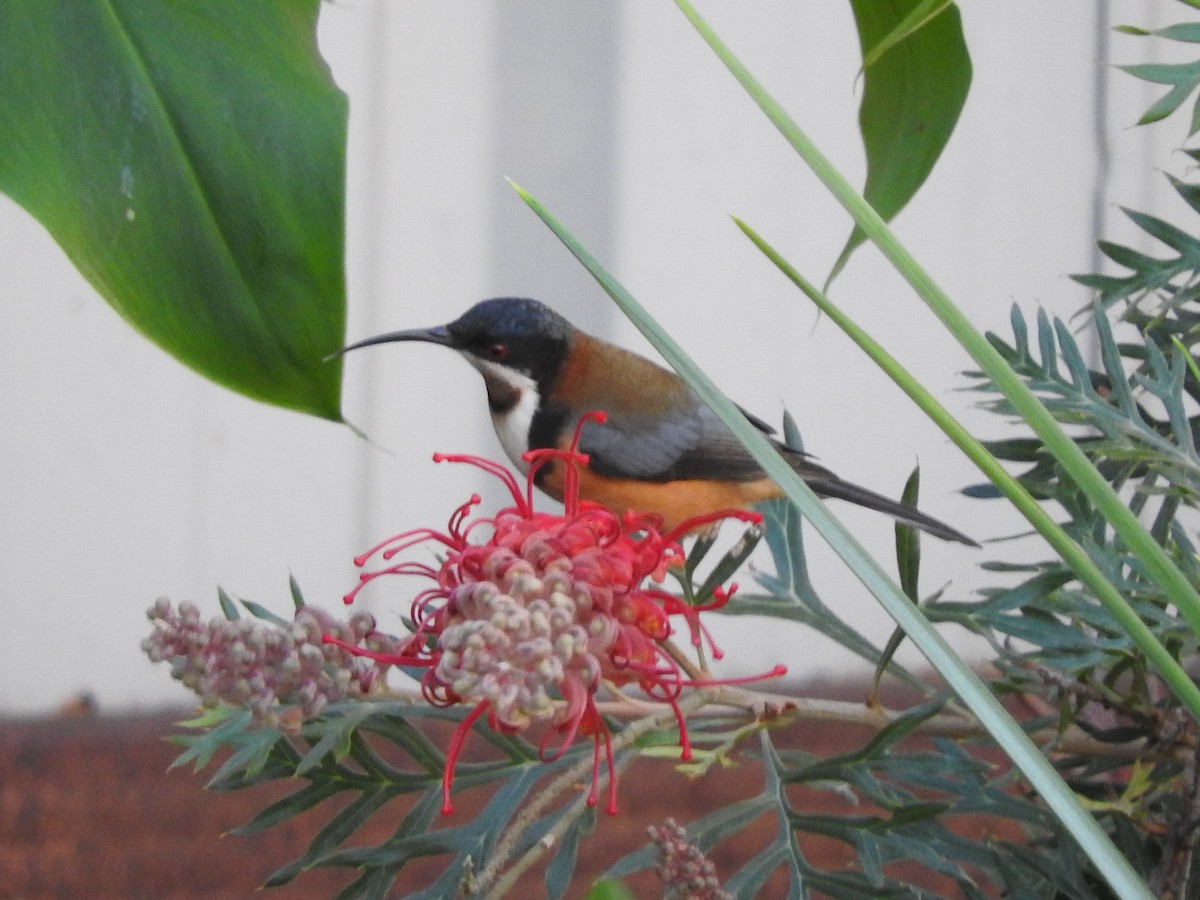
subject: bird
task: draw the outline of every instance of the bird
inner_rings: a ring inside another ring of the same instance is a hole
[[[586,420],[580,426],[578,449],[589,459],[578,471],[578,496],[621,514],[628,510],[658,515],[668,531],[688,521],[782,496],[781,491],[728,428],[677,374],[631,351],[583,332],[546,304],[530,298],[500,297],[478,302],[458,318],[444,325],[390,332],[349,344],[334,356],[365,347],[394,342],[422,342],[454,349],[483,376],[492,423],[505,453],[519,470],[528,473],[527,450],[568,448],[582,416],[593,411],[604,411],[604,421]],[[884,514],[944,540],[979,546],[971,537],[916,509],[841,478],[806,454],[776,438],[772,426],[743,409],[746,419],[763,433],[818,496],[843,500]],[[565,463],[540,467],[534,481],[541,490],[560,502],[565,492]]]

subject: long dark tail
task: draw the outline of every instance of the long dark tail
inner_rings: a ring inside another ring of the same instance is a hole
[[[820,477],[808,480],[811,487],[820,496],[843,500],[890,516],[900,521],[925,531],[939,538],[978,547],[977,542],[954,528],[912,507],[895,501],[887,497],[833,476],[828,478]]]

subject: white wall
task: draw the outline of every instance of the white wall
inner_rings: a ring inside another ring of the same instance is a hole
[[[742,404],[775,421],[785,405],[798,417],[809,449],[847,478],[896,493],[915,462],[923,464],[923,506],[983,539],[1019,528],[1014,519],[953,492],[978,478],[951,447],[737,232],[727,215],[741,215],[813,279],[822,280],[849,230],[848,221],[669,3],[342,1],[322,6],[321,43],[352,107],[348,212],[349,338],[451,319],[477,299],[503,294],[537,295],[588,328],[643,350],[646,345],[505,183],[511,176],[550,206]],[[201,380],[137,336],[96,297],[37,224],[0,196],[0,267],[10,325],[0,336],[0,547],[0,601],[9,640],[0,662],[0,714],[47,711],[79,690],[92,691],[106,711],[183,701],[183,692],[139,654],[146,607],[159,595],[200,601],[216,612],[216,585],[286,611],[288,573],[294,573],[311,600],[334,606],[356,576],[350,558],[380,537],[418,525],[438,525],[480,482],[470,471],[429,463],[435,449],[499,455],[476,374],[439,348],[407,345],[357,353],[348,361],[344,407],[386,452],[331,424],[254,404]],[[1185,134],[1179,119],[1150,130],[1129,127],[1157,92],[1108,67],[1110,62],[1144,61],[1159,45],[1103,32],[1106,5],[1026,2],[962,4],[976,77],[962,122],[934,176],[896,225],[903,239],[980,326],[1004,331],[1011,302],[1073,313],[1087,298],[1065,275],[1094,267],[1092,222],[1097,195],[1105,236],[1138,242],[1115,203],[1181,215],[1153,168],[1179,164],[1169,153]],[[846,3],[704,2],[715,28],[845,172],[861,182],[863,166],[855,132],[857,47]],[[959,374],[969,363],[873,250],[862,250],[834,286],[836,298],[972,424],[998,434],[999,422],[973,411]],[[714,626],[731,659],[752,670],[781,661],[809,674],[841,666],[845,657],[805,632],[718,619]],[[823,596],[879,640],[891,623],[829,553],[814,546],[814,574]],[[983,554],[926,540],[926,586],[970,590]],[[844,517],[870,548],[890,559],[890,522],[848,509]],[[1120,22],[1166,25],[1179,7],[1146,1],[1120,4]],[[398,597],[376,603],[384,617],[406,604]],[[1111,177],[1100,177],[1104,152],[1112,154]]]

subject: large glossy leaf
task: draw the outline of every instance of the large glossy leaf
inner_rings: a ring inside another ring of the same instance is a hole
[[[4,0],[0,16],[0,188],[41,222],[98,292],[131,324],[173,355],[209,378],[257,399],[333,419],[339,419],[340,364],[321,361],[341,344],[345,314],[343,258],[344,166],[347,104],[317,51],[315,30],[319,0]]]
[[[867,160],[867,176],[863,195],[886,222],[893,218],[924,183],[955,127],[969,89],[972,71],[958,7],[947,0],[851,0],[864,58],[863,91],[859,119]],[[856,226],[829,276],[831,281],[865,237]]]

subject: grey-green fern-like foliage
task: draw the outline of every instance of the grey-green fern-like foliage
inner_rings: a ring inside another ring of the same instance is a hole
[[[1094,751],[1059,763],[1074,788],[1088,800],[1121,849],[1146,876],[1151,888],[1164,896],[1190,896],[1197,883],[1195,847],[1200,826],[1200,732],[1163,687],[1122,629],[1058,559],[1037,564],[1007,569],[1025,576],[1018,587],[985,592],[983,603],[939,602],[929,607],[931,617],[955,621],[991,639],[1002,676],[998,686],[1029,701],[1039,699],[1043,723],[1079,727],[1101,743]],[[1200,566],[1195,545],[1200,499],[1200,462],[1195,441],[1200,421],[1200,374],[1194,356],[1200,322],[1200,240],[1156,218],[1131,212],[1129,218],[1173,252],[1157,257],[1108,243],[1104,254],[1128,270],[1125,274],[1079,277],[1100,292],[1091,318],[1100,366],[1091,368],[1068,326],[1039,312],[1034,336],[1020,310],[1013,310],[1011,343],[992,336],[993,343],[1061,421],[1078,427],[1078,442],[1192,580],[1200,585]],[[1198,640],[1101,517],[1033,438],[994,441],[989,448],[1000,457],[1027,466],[1021,480],[1034,494],[1061,507],[1065,525],[1185,668],[1200,672]],[[1124,324],[1138,327],[1138,338],[1119,343],[1109,318],[1118,309]],[[1106,756],[1105,749],[1130,742],[1142,748],[1135,761]],[[1200,193],[1194,185],[1172,182],[1194,211],[1200,212]],[[987,401],[999,413],[1008,412],[1002,400]]]
[[[1169,86],[1169,90],[1147,109],[1137,124],[1148,124],[1162,120],[1174,113],[1200,86],[1200,60],[1181,63],[1153,63],[1122,66],[1123,70],[1145,81]],[[1200,43],[1200,23],[1193,22],[1176,24],[1152,31],[1132,26],[1120,26],[1117,30],[1131,35],[1154,36],[1163,39],[1190,44]],[[1200,95],[1193,105],[1188,136],[1193,137],[1200,129]],[[1189,0],[1182,0],[1189,5],[1194,6]]]
[[[1061,320],[1050,321],[1044,312],[1038,312],[1036,349],[1031,346],[1028,326],[1020,310],[1014,307],[1011,318],[1014,339],[1011,345],[991,335],[992,342],[1014,369],[1024,377],[1059,421],[1091,429],[1078,441],[1112,481],[1122,486],[1131,481],[1145,493],[1167,494],[1179,501],[1200,498],[1200,460],[1194,443],[1195,422],[1187,407],[1197,386],[1190,358],[1182,346],[1172,341],[1182,337],[1161,317],[1140,343],[1118,344],[1105,312],[1098,305],[1092,318],[1104,371],[1091,370],[1067,325]],[[1054,496],[1050,483],[1056,475],[1034,440],[1018,438],[990,443],[989,448],[1001,458],[1036,464],[1026,475],[1026,484],[1044,496]],[[996,412],[1010,412],[1005,401],[997,399],[986,404]],[[1126,373],[1126,356],[1137,362],[1131,373]]]

